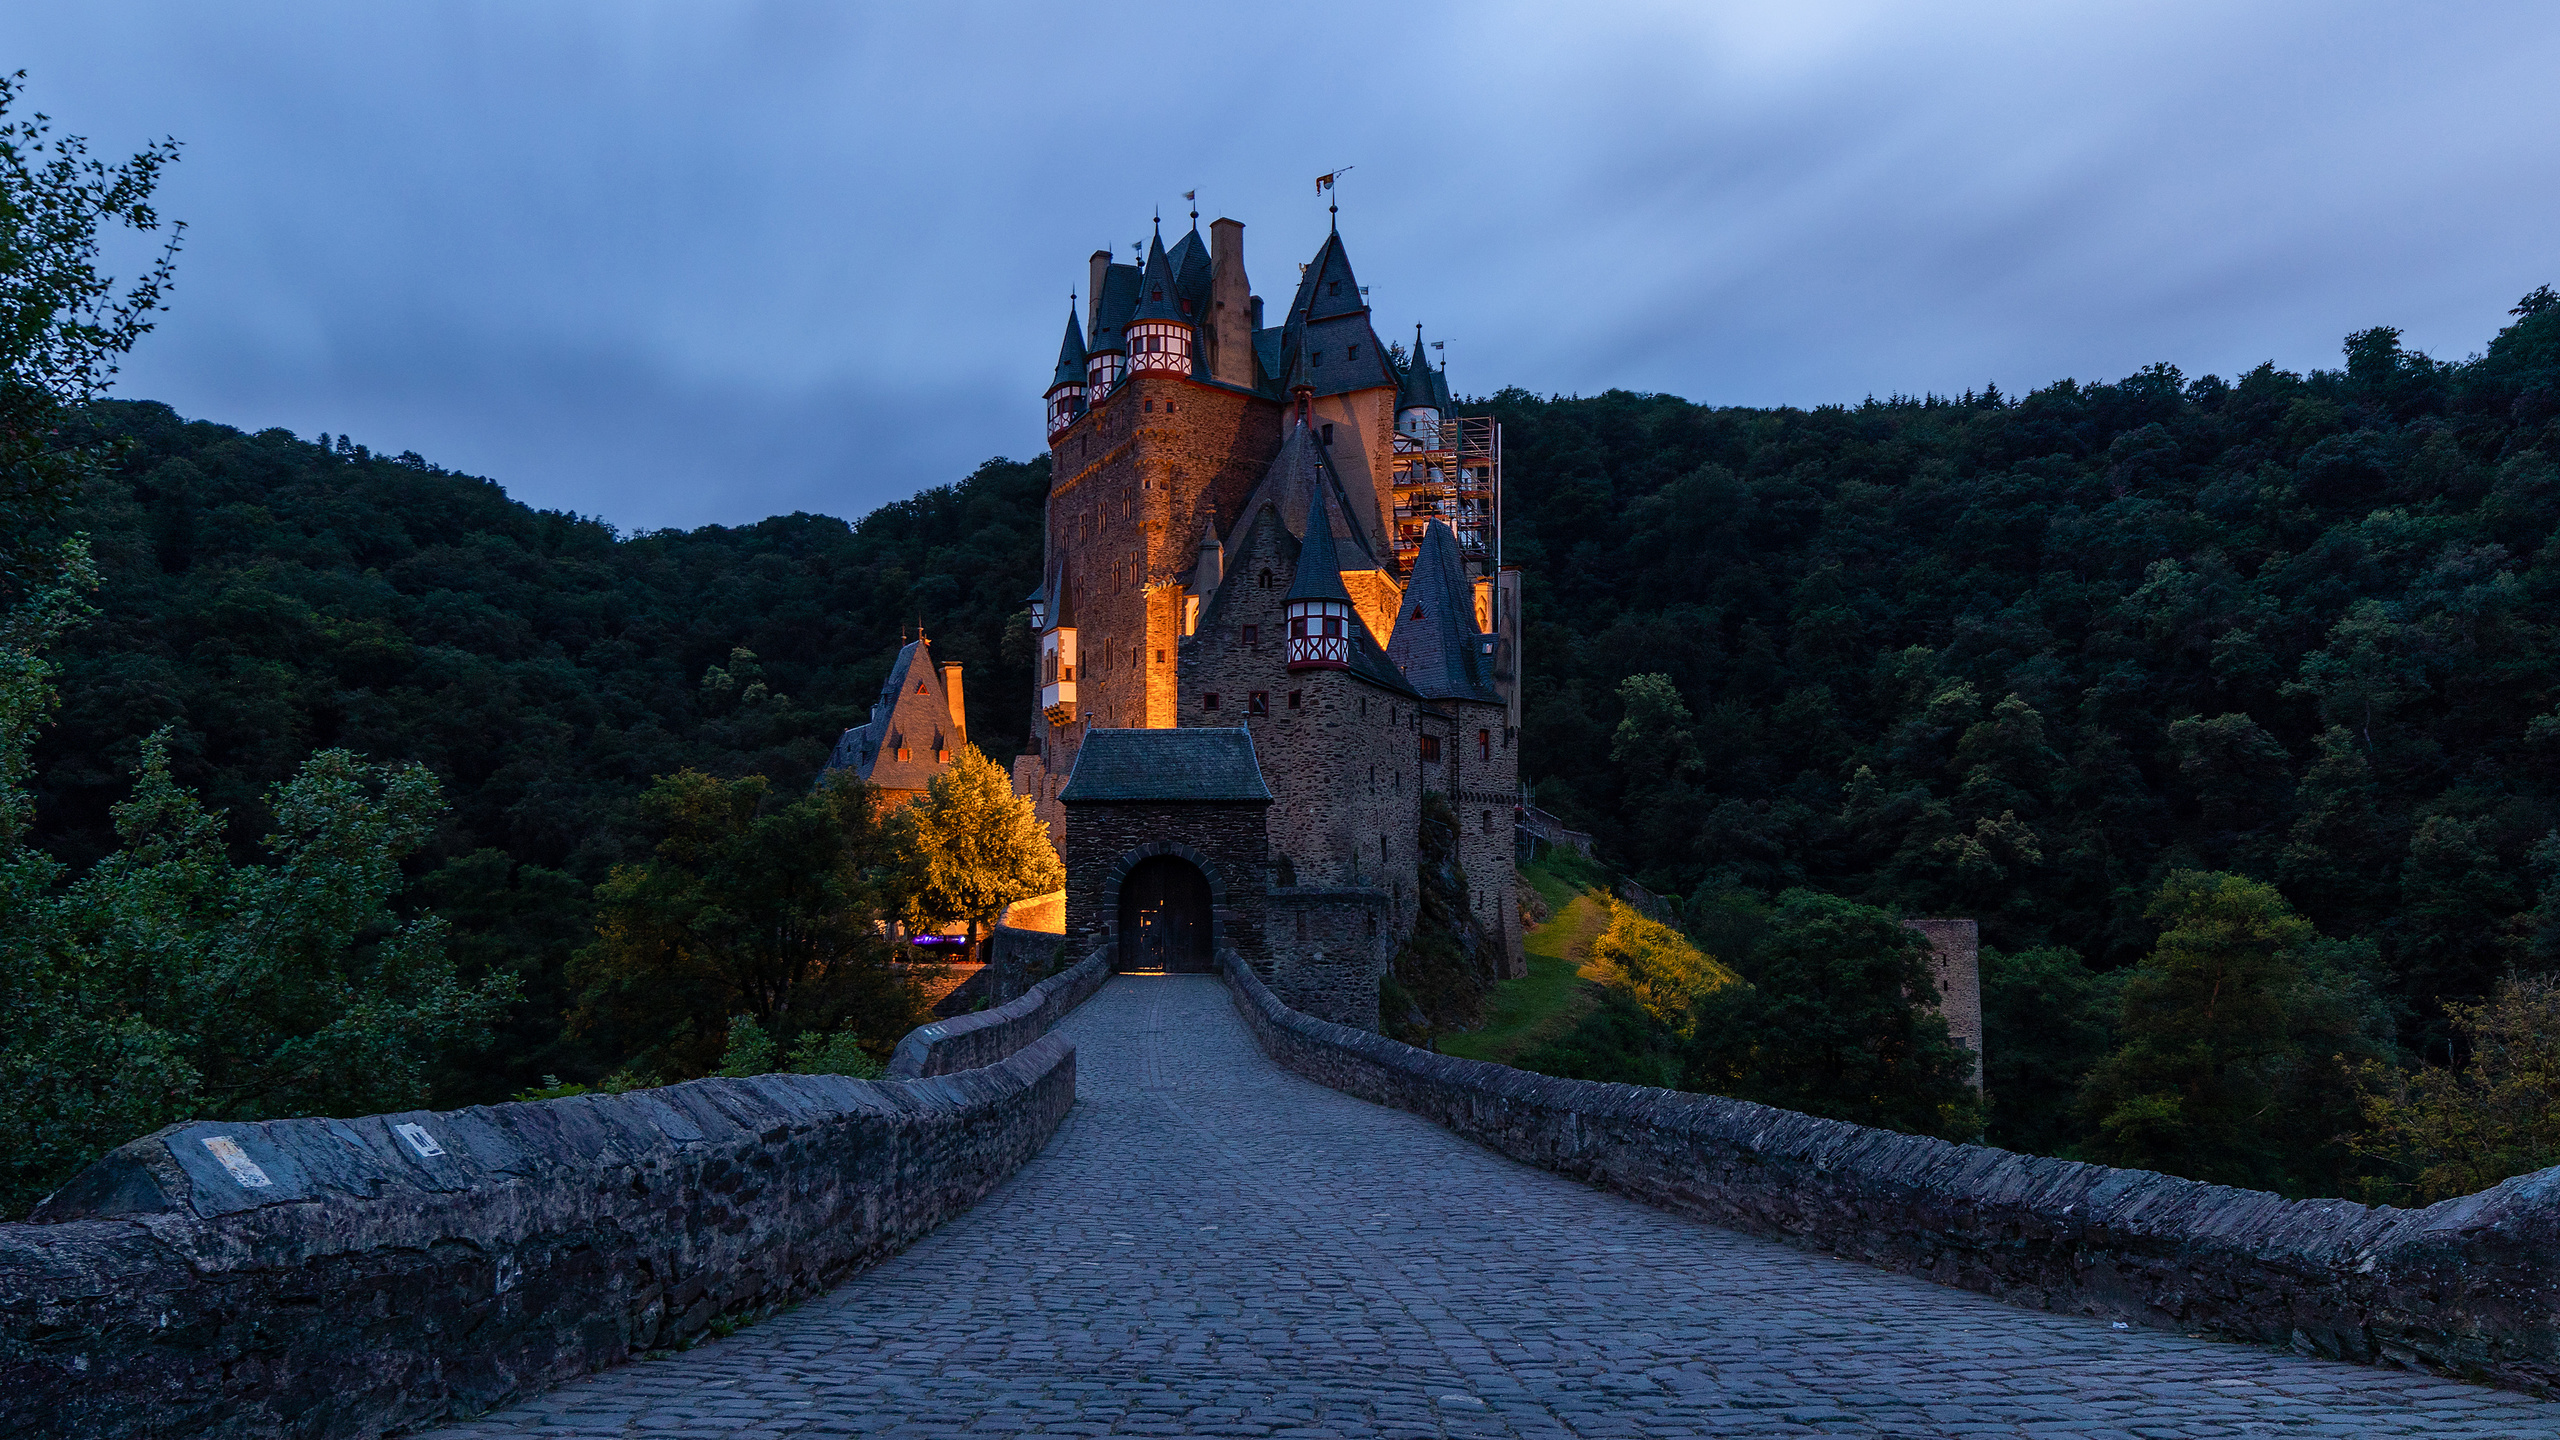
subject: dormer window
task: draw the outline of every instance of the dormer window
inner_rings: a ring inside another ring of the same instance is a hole
[[[1330,282],[1328,288],[1328,295],[1338,297],[1341,292],[1341,282]]]
[[[1327,600],[1301,600],[1288,603],[1288,637],[1286,663],[1289,669],[1314,668],[1347,668],[1350,642],[1348,633],[1352,617],[1351,607],[1346,603]]]

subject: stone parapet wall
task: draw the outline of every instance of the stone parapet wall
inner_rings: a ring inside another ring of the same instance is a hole
[[[487,1407],[816,1294],[971,1206],[1040,1149],[1075,1100],[1073,1048],[1051,1036],[986,1069],[897,1083],[804,1074],[706,1080],[655,1090],[358,1119],[178,1124],[116,1150],[39,1207],[37,1222],[0,1225],[0,1435],[98,1440],[146,1436],[367,1437]]]
[[[990,1009],[918,1026],[901,1039],[888,1066],[889,1079],[900,1080],[946,1075],[997,1064],[1041,1038],[1066,1015],[1091,996],[1111,975],[1111,954],[1107,948],[1095,948],[1081,963],[1035,984],[1012,1001]],[[1013,932],[1034,937],[1044,954],[1064,944],[1063,937],[1037,932]]]
[[[2336,1200],[2288,1201],[2271,1194],[1881,1131],[1715,1096],[1565,1079],[1431,1053],[1291,1011],[1236,957],[1221,958],[1236,1005],[1259,1044],[1277,1063],[1333,1088],[1425,1117],[1498,1152],[1678,1213],[2040,1308],[2220,1336],[2364,1362],[2418,1367],[2548,1394],[2560,1380],[2560,1168],[2512,1179],[2483,1192],[2413,1212]]]

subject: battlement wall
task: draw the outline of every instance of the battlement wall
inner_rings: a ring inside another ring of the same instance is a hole
[[[1293,1011],[1237,956],[1220,958],[1237,1008],[1259,1044],[1277,1063],[1342,1092],[1415,1113],[1498,1152],[1675,1212],[2038,1308],[2239,1339],[2357,1361],[2423,1368],[2547,1394],[2560,1385],[2560,1294],[2549,1281],[2560,1252],[2560,1167],[2509,1180],[2489,1190],[2413,1212],[2335,1200],[2288,1201],[2270,1194],[1876,1130],[1722,1097],[1554,1077],[1425,1051]]]
[[[822,1291],[971,1206],[1040,1150],[1075,1100],[1074,1050],[1052,1035],[985,1067],[902,1082],[781,1074],[556,1100],[338,1120],[183,1123],[117,1149],[40,1206],[35,1223],[0,1224],[0,1433],[16,1436],[367,1436],[463,1414],[753,1318]]]

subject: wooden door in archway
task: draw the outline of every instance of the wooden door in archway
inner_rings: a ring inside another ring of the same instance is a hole
[[[1136,973],[1206,972],[1213,969],[1212,897],[1206,877],[1189,861],[1173,856],[1155,856],[1132,868],[1121,885],[1118,920],[1119,946],[1118,970]]]

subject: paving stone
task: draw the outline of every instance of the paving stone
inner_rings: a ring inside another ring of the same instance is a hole
[[[2429,1437],[2433,1440],[2560,1440],[2560,1404],[2432,1378],[2031,1311],[1675,1217],[1494,1156],[1414,1117],[1352,1099],[1277,1069],[1255,1050],[1214,977],[1116,977],[1059,1028],[1077,1044],[1078,1104],[1047,1150],[973,1210],[828,1295],[686,1353],[605,1373],[430,1435],[436,1440],[646,1435],[948,1437],[1017,1435],[1494,1436],[1595,1440],[1597,1436]]]

